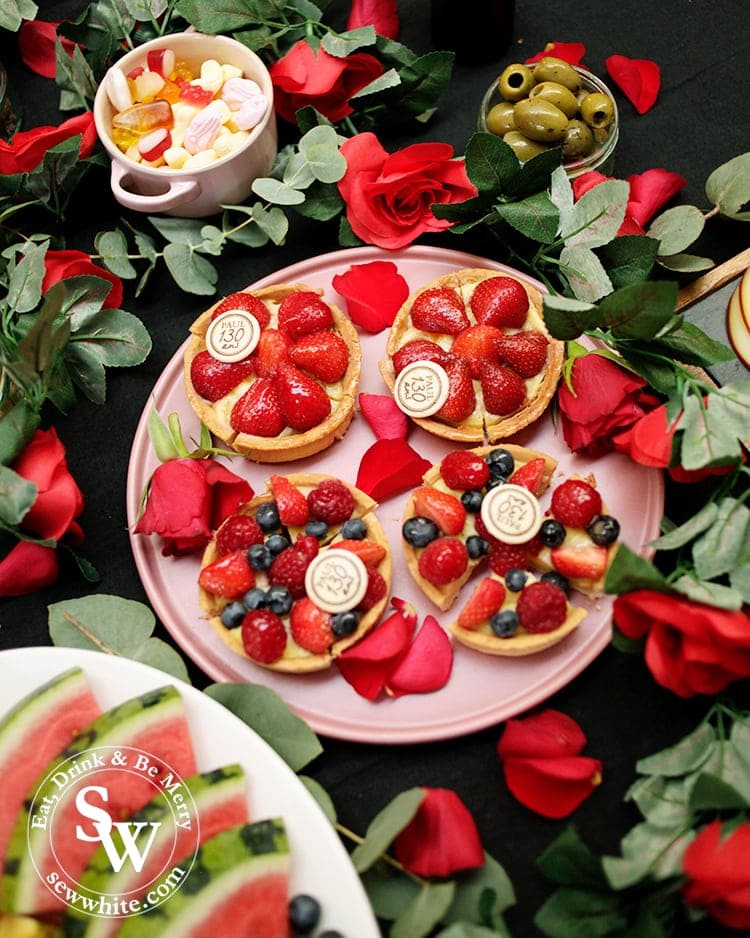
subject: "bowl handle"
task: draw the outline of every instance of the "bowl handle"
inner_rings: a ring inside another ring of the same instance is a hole
[[[179,205],[193,200],[200,194],[200,184],[194,179],[171,182],[167,191],[163,193],[151,195],[143,195],[132,192],[122,187],[122,180],[129,175],[129,169],[118,162],[113,160],[111,164],[111,187],[116,200],[125,207],[137,211],[167,211]]]

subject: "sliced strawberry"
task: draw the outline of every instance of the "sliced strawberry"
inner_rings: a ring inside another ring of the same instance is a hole
[[[570,579],[597,580],[606,572],[608,560],[608,552],[606,547],[584,544],[579,546],[569,545],[551,549],[550,555],[553,566],[557,571]]]
[[[544,486],[543,482],[546,466],[545,459],[538,457],[521,466],[514,471],[509,478],[508,482],[521,486],[529,490],[533,494],[538,496],[542,493]]]
[[[386,596],[388,589],[387,583],[378,570],[373,567],[367,567],[368,582],[365,594],[357,608],[362,611],[369,611]]]
[[[248,548],[253,545],[264,543],[264,533],[254,518],[249,515],[241,514],[235,514],[226,519],[217,531],[215,543],[217,554],[221,556]]]
[[[481,363],[485,361],[497,362],[496,342],[504,337],[502,331],[492,326],[484,324],[480,324],[468,327],[456,337],[451,347],[451,353],[466,360],[469,366],[473,378],[480,378]]]
[[[317,655],[329,649],[333,641],[333,633],[331,627],[331,614],[320,609],[307,597],[303,597],[296,602],[292,608],[290,619],[290,632],[296,643],[306,650]]]
[[[394,354],[392,360],[395,373],[399,374],[406,366],[416,361],[428,360],[446,367],[452,359],[451,354],[442,348],[436,343],[426,339],[414,339],[400,347]]]
[[[345,539],[336,542],[331,545],[332,548],[343,549],[355,554],[368,566],[376,566],[382,561],[386,554],[386,550],[384,546],[375,541],[367,539],[357,540],[349,539]]]
[[[524,545],[510,544],[493,539],[489,543],[488,554],[489,564],[492,571],[499,576],[504,577],[509,570],[514,568],[523,569],[527,566],[527,553]]]
[[[463,529],[466,517],[466,509],[459,499],[453,495],[428,486],[422,486],[413,491],[413,501],[415,514],[426,517],[433,521],[444,535],[458,535]]]
[[[199,586],[208,593],[228,599],[239,599],[255,585],[255,575],[249,564],[246,551],[242,549],[225,555],[210,563],[199,572]]]
[[[468,364],[462,359],[455,359],[446,366],[446,371],[449,381],[449,388],[448,397],[444,405],[436,412],[435,416],[452,423],[460,423],[470,416],[476,407],[476,397]]]
[[[602,501],[599,492],[585,480],[579,479],[570,479],[563,482],[554,490],[551,501],[551,508],[553,516],[563,524],[571,527],[586,528],[596,514],[600,514],[602,510]]]
[[[524,331],[509,335],[501,333],[495,342],[495,351],[499,359],[523,378],[529,378],[538,374],[543,368],[546,362],[549,342],[545,335],[537,331]]]
[[[567,618],[567,603],[565,594],[559,587],[547,582],[538,582],[530,584],[522,589],[518,598],[516,609],[520,625],[528,632],[533,634],[553,631],[561,626]]]
[[[318,294],[311,291],[299,291],[286,296],[279,307],[278,316],[279,329],[293,339],[325,329],[333,328],[334,322],[330,307]]]
[[[456,450],[446,455],[440,463],[440,475],[447,486],[453,489],[481,489],[488,481],[490,477],[490,472],[488,464],[482,456],[467,450]]]
[[[190,366],[190,376],[193,387],[198,394],[206,400],[214,402],[227,395],[244,380],[255,372],[256,362],[255,357],[251,356],[239,362],[230,363],[217,360],[207,350],[203,350],[194,357]]]
[[[302,535],[295,543],[278,554],[274,559],[268,573],[269,581],[271,585],[287,587],[295,599],[299,599],[306,594],[305,585],[305,573],[312,559],[317,555],[319,547],[317,539],[310,535]]]
[[[282,416],[288,425],[299,432],[307,431],[318,425],[329,416],[331,408],[330,401],[326,392],[320,384],[290,363],[281,362],[277,370],[275,381]]]
[[[237,401],[231,411],[230,424],[235,431],[263,437],[275,437],[286,427],[286,422],[281,412],[279,396],[272,378],[258,378],[245,393]]]
[[[244,310],[250,313],[257,321],[261,329],[265,329],[270,324],[270,315],[266,306],[260,299],[248,293],[242,292],[231,293],[221,301],[214,310],[211,316],[212,320],[223,313],[232,310]]]
[[[430,332],[457,335],[470,325],[461,296],[454,289],[443,287],[436,287],[425,290],[417,296],[412,305],[411,316],[413,325],[418,328]]]
[[[500,581],[488,576],[480,581],[458,617],[458,625],[467,629],[475,629],[481,624],[489,620],[499,609],[505,599],[506,592],[504,584]]]
[[[470,306],[478,322],[497,327],[520,328],[525,322],[529,307],[529,299],[525,289],[520,282],[511,277],[499,276],[484,280],[478,283],[470,299]]]
[[[503,366],[488,362],[482,362],[480,378],[485,409],[493,414],[504,416],[515,412],[522,406],[526,398],[526,387],[522,378],[513,371]]]
[[[337,382],[344,376],[349,364],[349,350],[344,338],[329,329],[302,336],[289,348],[289,358],[296,365],[320,380],[329,383]]]
[[[440,537],[428,544],[419,556],[418,563],[418,569],[421,576],[429,582],[436,586],[447,585],[462,576],[465,572],[468,565],[468,553],[463,542],[456,537]]]
[[[287,360],[290,343],[288,338],[278,330],[268,328],[261,333],[256,349],[257,367],[258,374],[262,376],[274,375],[281,362]]]
[[[270,483],[273,495],[282,524],[300,527],[304,526],[310,518],[306,496],[284,476],[274,474],[270,478]]]
[[[241,629],[242,640],[244,649],[251,659],[263,664],[271,664],[283,656],[287,642],[287,634],[283,622],[278,615],[269,610],[263,609],[249,611],[243,621]]]

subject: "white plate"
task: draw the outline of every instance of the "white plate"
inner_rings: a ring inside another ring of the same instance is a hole
[[[0,652],[0,718],[20,700],[36,687],[73,666],[82,667],[100,707],[107,709],[144,692],[168,684],[176,686],[182,696],[199,771],[206,771],[228,764],[239,763],[247,773],[249,816],[255,820],[275,816],[282,817],[286,826],[292,861],[290,887],[291,895],[305,892],[318,897],[323,909],[320,929],[335,928],[348,938],[379,938],[380,933],[362,885],[339,838],[313,798],[294,773],[269,745],[222,705],[190,686],[156,669],[130,660],[96,652],[65,648],[32,647]]]

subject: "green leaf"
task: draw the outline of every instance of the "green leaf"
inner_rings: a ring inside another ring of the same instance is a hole
[[[63,88],[65,93],[60,102],[61,110],[89,109],[89,102],[93,102],[97,87],[97,81],[79,46],[74,46],[72,57],[63,48],[59,35],[55,40],[56,82]]]
[[[658,828],[675,829],[685,825],[689,827],[692,819],[689,804],[689,799],[694,781],[693,776],[680,776],[676,778],[665,778],[661,774],[638,779],[627,792],[626,799],[633,801],[649,823]]]
[[[31,20],[35,19],[38,11],[38,5],[30,0],[7,0],[0,7],[0,28],[15,32],[19,30],[21,24],[24,19]]]
[[[591,248],[606,244],[614,239],[624,219],[629,192],[629,184],[623,180],[608,180],[587,191],[560,219],[560,235],[568,246],[585,245]]]
[[[589,303],[559,295],[549,295],[545,294],[543,298],[543,313],[546,326],[553,337],[567,341],[575,339],[588,329],[593,328],[599,317],[597,308]]]
[[[318,805],[333,827],[337,820],[335,807],[330,796],[320,783],[312,777],[302,775],[298,775],[300,780],[316,801]]]
[[[38,488],[35,483],[27,480],[5,465],[0,465],[0,522],[6,525],[11,526],[20,524],[36,499]]]
[[[690,800],[690,808],[692,812],[707,811],[713,812],[722,811],[746,811],[750,806],[750,802],[747,797],[739,792],[720,778],[710,773],[701,773],[698,777],[692,790]]]
[[[732,498],[725,498],[719,504],[716,519],[712,525],[695,543],[693,549],[693,559],[696,573],[700,579],[711,580],[731,571],[750,554],[750,510],[742,503]]]
[[[647,281],[624,287],[604,298],[599,307],[599,325],[609,329],[618,337],[651,340],[661,329],[673,316],[677,298],[677,285],[671,282]],[[600,188],[598,185],[591,193]]]
[[[665,578],[656,567],[644,558],[635,553],[623,543],[619,547],[607,572],[604,587],[606,593],[619,595],[639,589],[650,589],[664,592],[669,590],[669,586]]]
[[[706,502],[690,519],[679,526],[674,528],[670,532],[650,541],[649,545],[659,550],[673,550],[683,546],[705,531],[709,529],[716,519],[718,512],[718,505],[714,502]]]
[[[713,339],[696,326],[680,316],[674,316],[674,323],[668,323],[666,327],[669,331],[649,342],[649,349],[684,364],[691,364],[705,367],[724,361],[732,361],[735,357],[733,352],[723,343]]]
[[[168,243],[164,249],[164,259],[169,271],[179,288],[189,293],[200,295],[213,295],[215,291],[215,285],[218,279],[218,272],[211,262],[195,253],[187,243]]]
[[[657,392],[677,400],[677,410],[681,399],[675,397],[679,389],[677,377],[672,362],[664,361],[661,356],[654,356],[649,353],[649,343],[631,342],[627,340],[615,340],[617,349],[624,360],[630,368],[640,375]],[[668,411],[671,420],[675,419],[676,415]]]
[[[322,144],[306,148],[305,153],[309,168],[314,178],[323,183],[336,183],[344,176],[347,166],[344,156],[338,149],[332,149],[326,145]]]
[[[286,164],[282,181],[285,186],[300,190],[305,189],[311,185],[315,178],[311,168],[305,156],[300,153],[295,153],[290,158]]]
[[[745,440],[748,431],[747,417],[750,407],[750,379],[738,379],[710,392],[709,405],[712,412],[712,419],[719,421],[732,433],[739,439]]]
[[[739,610],[743,604],[743,597],[741,593],[732,587],[717,583],[699,580],[687,574],[685,574],[673,582],[674,589],[696,602],[704,603],[728,610]]]
[[[714,263],[711,259],[687,254],[677,254],[658,258],[658,263],[666,269],[675,273],[688,275],[702,272],[710,269],[714,267]]]
[[[201,236],[203,240],[199,249],[204,253],[214,256],[220,256],[223,250],[225,238],[223,231],[216,226],[207,224],[201,228]]]
[[[64,364],[68,371],[70,378],[88,399],[99,405],[105,404],[106,398],[106,374],[104,366],[95,348],[85,343],[71,343],[66,350],[64,358]]]
[[[145,361],[151,351],[152,343],[149,333],[143,323],[135,316],[121,309],[105,308],[90,318],[72,335],[71,342],[75,347],[85,343],[105,366],[122,367],[137,365]]]
[[[210,684],[205,690],[206,694],[219,702],[237,716],[274,748],[295,772],[314,760],[323,750],[317,737],[304,722],[292,712],[277,693],[269,688],[260,685],[233,683]]]
[[[178,0],[175,8],[178,13],[199,31],[214,34],[239,30],[246,26],[256,23],[259,17],[256,5],[248,0],[222,0],[221,4],[207,4],[202,0]]]
[[[100,232],[95,236],[95,246],[97,251],[101,256],[104,266],[115,275],[125,279],[133,279],[138,274],[128,258],[128,247],[125,235],[117,229],[112,231]]]
[[[418,882],[398,871],[383,861],[376,862],[361,874],[361,879],[376,917],[390,921],[395,920],[419,892],[420,886]]]
[[[383,854],[400,831],[412,820],[425,796],[425,790],[419,787],[403,791],[376,815],[368,827],[364,841],[355,848],[351,855],[356,871],[361,873],[368,869]]]
[[[626,889],[638,883],[647,876],[651,876],[658,880],[670,878],[682,874],[682,857],[687,846],[696,834],[691,830],[685,831],[682,824],[675,829],[657,827],[647,822],[634,826],[621,841],[622,857],[606,856],[602,858],[603,868],[612,887],[617,890]]]
[[[485,852],[485,861],[482,867],[456,874],[456,891],[454,899],[447,913],[444,917],[445,922],[469,922],[499,927],[503,925],[503,912],[515,904],[516,899],[512,883],[507,873],[500,863]],[[484,902],[489,896],[489,903]]]
[[[299,206],[295,206],[295,210],[299,215],[321,221],[327,221],[337,216],[342,210],[344,204],[336,184],[326,184],[315,181],[306,192],[306,201]]]
[[[606,887],[606,879],[603,873],[600,860],[581,839],[574,826],[570,825],[538,856],[536,864],[547,879],[561,886],[573,886],[599,888]]]
[[[305,200],[305,194],[278,180],[268,177],[263,177],[254,180],[252,184],[252,191],[261,198],[270,203],[278,205],[297,205]]]
[[[620,898],[615,894],[597,890],[568,888],[560,888],[554,892],[537,913],[534,919],[534,925],[550,938],[600,938],[621,934],[627,925],[627,917],[622,908]]]
[[[719,167],[711,173],[706,182],[705,191],[710,202],[718,207],[722,215],[739,220],[749,220],[750,214],[746,209],[750,201],[750,152],[745,152]]]
[[[574,198],[572,186],[566,171],[563,166],[558,166],[552,173],[550,181],[550,199],[558,210],[558,217],[564,216],[569,217],[573,210]]]
[[[652,755],[639,760],[636,764],[636,771],[643,775],[657,775],[669,777],[675,777],[689,774],[702,766],[711,754],[716,740],[716,732],[708,722],[702,722],[694,730],[675,744]]]
[[[202,229],[204,224],[201,220],[172,217],[149,216],[149,220],[152,224],[167,241],[171,243],[189,245],[193,247],[199,247],[203,242]]]
[[[620,236],[599,249],[599,254],[608,272],[614,288],[616,289],[648,279],[657,258],[657,241],[637,234],[627,236]]]
[[[659,242],[658,254],[662,256],[679,254],[692,244],[702,233],[704,226],[704,215],[696,206],[685,205],[670,208],[653,220],[646,233]]]
[[[432,108],[442,95],[451,77],[454,58],[454,53],[443,51],[433,51],[419,57],[400,69],[401,83],[386,94],[389,99],[392,93],[397,108],[394,112],[394,117],[405,112],[417,118]],[[387,112],[389,108],[383,108]]]
[[[453,924],[442,930],[436,934],[435,938],[497,938],[498,934],[510,937],[509,931],[500,931],[497,929],[491,929],[468,922],[461,921]]]
[[[552,202],[546,192],[540,192],[518,202],[496,203],[495,208],[496,213],[513,228],[528,238],[546,244],[550,244],[555,240],[559,219],[558,209]]]
[[[452,901],[455,890],[455,882],[448,881],[440,883],[426,883],[414,899],[402,912],[393,924],[390,933],[390,938],[423,938],[432,932],[433,927],[440,922]]]
[[[148,664],[189,683],[189,677],[183,660],[175,650],[160,639],[151,637],[156,623],[152,611],[143,604],[107,594],[98,594],[56,603],[48,606],[48,620],[50,636],[54,645],[83,649],[104,651]]]
[[[476,133],[469,139],[465,154],[465,166],[468,177],[480,192],[502,192],[506,187],[519,173],[519,163],[512,149],[498,137],[489,133]]]
[[[729,577],[730,586],[740,594],[746,603],[750,603],[750,559],[745,561],[734,570],[730,572]]]
[[[365,26],[360,28],[351,30],[335,35],[329,32],[324,35],[321,41],[321,47],[332,56],[339,58],[343,58],[360,48],[374,45],[376,40],[376,33],[373,26]]]
[[[567,280],[576,298],[584,302],[593,303],[612,292],[612,284],[601,262],[597,256],[589,247],[580,244],[573,246],[565,246],[561,252],[559,259],[561,272]]]
[[[125,6],[132,17],[139,22],[148,22],[160,18],[167,8],[168,4],[167,0],[124,0]]]
[[[720,408],[706,407],[701,397],[696,394],[688,394],[684,401],[683,412],[675,428],[683,431],[680,450],[680,464],[687,469],[696,469],[716,466],[739,460],[741,452],[739,441],[731,425],[721,419]]]
[[[13,462],[29,442],[40,423],[40,414],[32,408],[26,400],[22,399],[15,403],[11,409],[5,413],[0,421],[0,465],[8,465]]]
[[[41,243],[25,247],[23,256],[16,266],[12,269],[8,286],[7,301],[9,307],[19,313],[26,313],[36,308],[40,301],[42,294],[41,289],[45,271],[44,260],[49,244],[48,240]]]
[[[156,455],[160,462],[164,462],[177,458],[179,454],[170,429],[160,416],[156,409],[152,409],[149,413],[147,422],[150,441]]]
[[[350,96],[349,101],[370,97],[377,94],[398,87],[401,83],[401,78],[396,69],[391,68],[386,71],[354,94]]]

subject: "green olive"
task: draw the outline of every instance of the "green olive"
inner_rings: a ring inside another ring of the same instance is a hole
[[[580,76],[573,66],[559,58],[548,56],[539,60],[534,70],[534,79],[536,84],[546,81],[551,81],[561,84],[573,92],[577,91],[581,84]]]
[[[529,98],[516,103],[514,110],[514,117],[517,129],[530,139],[544,143],[553,143],[562,139],[569,119],[559,108],[547,101],[537,98]]]
[[[544,145],[532,140],[516,130],[504,134],[503,141],[510,146],[520,161],[524,162],[547,149]]]
[[[535,85],[532,89],[529,96],[531,98],[539,98],[550,102],[564,112],[568,118],[574,117],[578,110],[578,103],[572,91],[563,85],[556,82],[548,81],[544,81]]]
[[[585,96],[580,105],[581,115],[584,121],[592,127],[597,128],[604,128],[609,127],[614,118],[614,103],[607,95],[599,92],[594,92]]]
[[[534,84],[534,77],[532,71],[525,65],[516,63],[506,67],[498,78],[498,89],[504,100],[514,102],[527,97]]]
[[[514,105],[510,102],[502,102],[492,107],[487,114],[486,119],[486,125],[489,132],[502,137],[507,132],[515,129],[514,112]]]
[[[570,120],[563,138],[562,149],[563,159],[568,160],[577,159],[589,155],[594,148],[594,136],[590,127],[584,122],[580,120]]]

